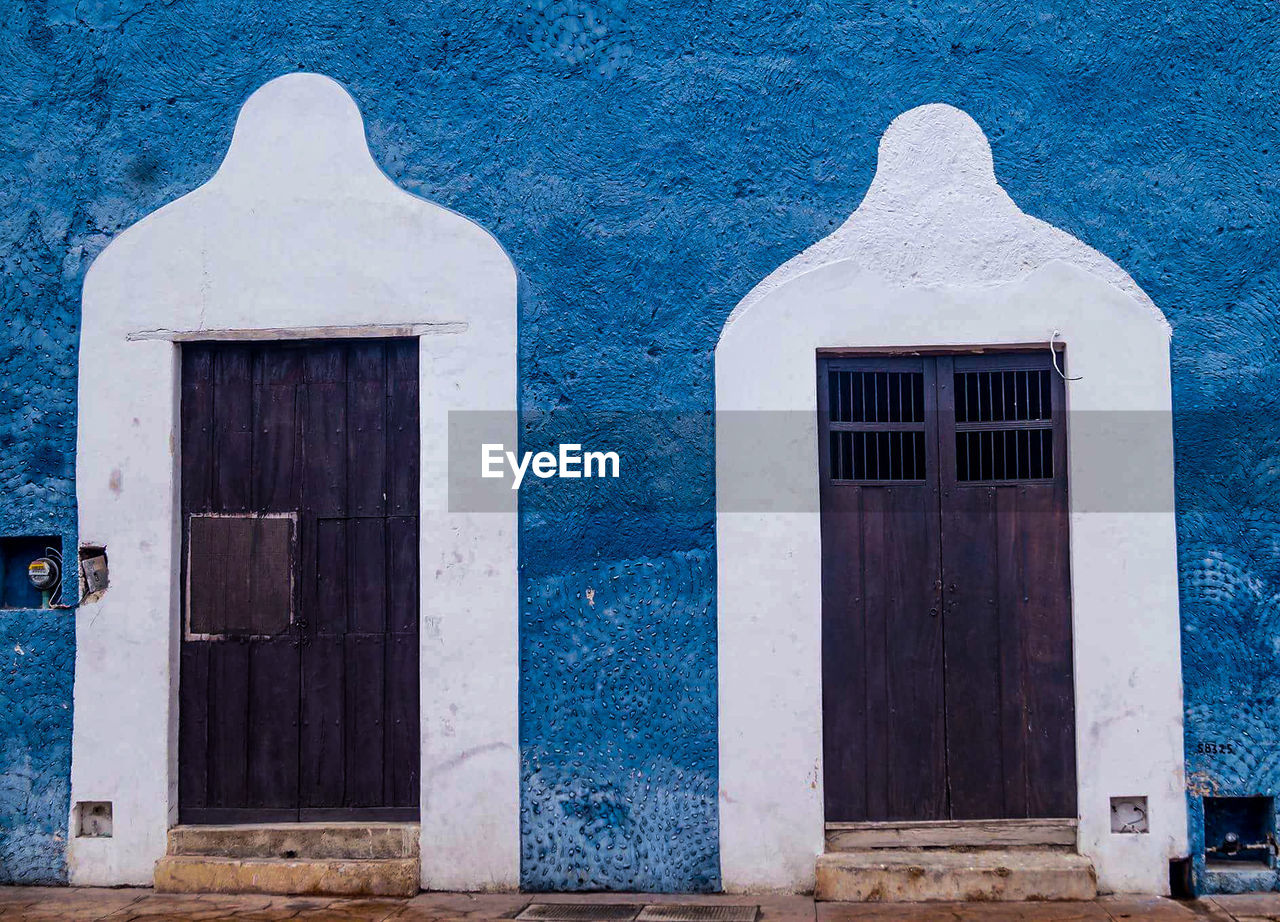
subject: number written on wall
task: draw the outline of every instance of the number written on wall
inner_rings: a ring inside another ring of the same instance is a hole
[[[1196,752],[1200,754],[1223,755],[1234,755],[1236,752],[1235,743],[1207,742],[1201,742],[1196,745]]]

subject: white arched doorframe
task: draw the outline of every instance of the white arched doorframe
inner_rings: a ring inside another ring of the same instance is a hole
[[[816,361],[819,349],[897,347],[972,347],[1065,341],[1070,357],[1068,435],[1080,851],[1094,860],[1102,890],[1168,891],[1168,859],[1186,853],[1168,324],[1121,269],[1077,240],[1020,212],[995,181],[987,139],[969,117],[949,106],[925,106],[895,119],[881,143],[878,171],[864,202],[842,228],[779,269],[749,294],[727,323],[716,350],[721,862],[725,889],[806,889],[813,886],[815,858],[823,849],[820,518],[818,496]],[[1151,833],[1136,835],[1111,833],[1110,797],[1147,796]]]
[[[112,801],[113,836],[71,839],[68,856],[72,884],[148,884],[176,815],[178,590],[179,344],[184,341],[417,336],[420,372],[421,802],[423,885],[439,889],[515,887],[519,869],[519,802],[517,600],[517,525],[514,492],[484,513],[450,510],[450,415],[483,414],[490,432],[516,444],[516,273],[499,243],[475,223],[399,189],[372,161],[356,102],[336,82],[316,74],[293,74],[272,81],[251,96],[242,109],[227,156],[211,181],[124,231],[96,260],[85,281],[80,352],[77,490],[82,540],[108,549],[111,588],[78,608],[71,801]]]

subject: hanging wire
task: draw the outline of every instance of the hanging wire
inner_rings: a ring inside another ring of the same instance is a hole
[[[48,603],[49,608],[61,607],[63,603],[63,591],[65,583],[65,573],[62,555],[58,549],[51,547],[45,547],[45,556],[55,561],[58,568],[59,577],[56,589],[52,591]]]
[[[1062,370],[1059,365],[1057,357],[1057,352],[1054,347],[1056,342],[1061,336],[1061,332],[1055,329],[1052,332],[1051,338],[1048,345],[1054,369],[1064,381],[1074,381],[1081,380],[1083,376],[1067,376]]]

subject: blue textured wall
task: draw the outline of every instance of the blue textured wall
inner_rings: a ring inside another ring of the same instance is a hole
[[[5,96],[5,142],[0,149],[0,202],[0,405],[0,536],[61,534],[64,547],[74,547],[75,515],[73,456],[75,437],[75,365],[80,277],[87,262],[83,252],[87,227],[84,216],[75,209],[79,195],[52,185],[42,193],[19,177],[40,154],[44,143],[15,110],[31,106],[16,99],[34,86],[12,71],[18,36],[5,33],[0,60]],[[65,880],[65,849],[69,791],[74,633],[73,615],[63,611],[0,610],[0,883],[57,883]]]
[[[61,535],[64,547],[74,547],[75,350],[77,329],[83,218],[63,223],[61,194],[33,199],[34,191],[17,188],[13,174],[37,151],[35,138],[13,138],[13,125],[4,126],[13,145],[3,147],[3,216],[0,220],[0,438],[0,535]],[[73,615],[64,611],[0,610],[0,883],[57,883],[65,880],[65,848],[69,790],[74,632]],[[7,68],[12,48],[7,45],[2,63]],[[9,93],[15,89],[12,79],[5,81]]]
[[[1191,766],[1219,790],[1274,791],[1280,783],[1280,668],[1280,417],[1276,394],[1280,238],[1275,88],[1280,81],[1277,8],[1264,0],[989,2],[942,0],[784,4],[759,0],[515,0],[508,4],[390,0],[382,3],[177,0],[31,0],[11,4],[0,35],[4,128],[0,157],[6,322],[0,329],[0,525],[27,532],[42,517],[68,531],[75,297],[87,261],[119,230],[211,176],[227,144],[238,104],[266,79],[298,67],[330,74],[348,85],[366,113],[374,155],[400,184],[475,218],[503,240],[522,275],[522,402],[528,411],[671,411],[617,428],[629,479],[574,492],[533,484],[525,497],[521,532],[525,884],[538,887],[714,888],[717,884],[713,467],[705,414],[713,408],[712,351],[722,320],[755,281],[836,226],[854,208],[872,176],[876,140],[893,115],[923,102],[948,101],[970,112],[991,135],[999,178],[1021,206],[1117,259],[1173,321],[1176,404],[1189,413],[1177,436]],[[61,874],[54,844],[65,810],[69,672],[67,623],[3,614],[4,647],[39,650],[40,666],[6,656],[0,693],[4,874],[26,878]],[[556,417],[530,420],[527,447],[556,439],[572,425]],[[1200,740],[1239,739],[1236,760],[1193,755]]]

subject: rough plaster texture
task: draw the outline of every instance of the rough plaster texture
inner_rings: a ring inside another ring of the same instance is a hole
[[[1022,208],[1115,259],[1165,311],[1173,325],[1174,391],[1189,420],[1178,428],[1180,534],[1186,546],[1186,665],[1189,749],[1229,728],[1246,746],[1248,763],[1192,754],[1190,764],[1224,790],[1275,792],[1280,770],[1270,757],[1280,721],[1270,627],[1280,586],[1274,469],[1280,441],[1272,346],[1280,245],[1273,89],[1280,80],[1277,11],[1264,0],[1200,3],[911,0],[784,5],[734,0],[707,5],[628,0],[517,4],[244,0],[37,0],[13,4],[0,27],[0,82],[6,130],[0,152],[0,247],[5,318],[0,334],[0,523],[5,532],[74,531],[71,487],[77,298],[87,263],[120,230],[209,179],[222,159],[240,103],[268,79],[299,68],[334,75],[363,106],[374,157],[398,184],[473,217],[502,240],[522,274],[521,392],[526,409],[614,407],[627,419],[646,406],[703,413],[713,409],[712,351],[726,316],[763,277],[844,222],[871,182],[878,138],[893,117],[921,103],[949,101],[973,115],[990,135],[998,177]],[[525,598],[542,598],[591,568],[675,559],[671,550],[714,553],[711,433],[641,423],[609,430],[637,476],[578,493],[532,483],[521,518]],[[688,823],[667,805],[698,794],[715,767],[714,688],[691,707],[669,683],[652,703],[684,739],[669,787],[637,787],[628,834],[671,848],[664,887],[701,885],[718,837],[712,813]],[[9,853],[24,855],[12,874],[58,866],[35,814],[61,825],[68,721],[38,743],[13,728],[26,717],[29,690],[68,704],[67,683],[2,674],[0,734],[45,777],[36,814],[0,799]],[[554,755],[571,742],[585,750],[592,790],[634,785],[629,766],[672,753],[670,740],[628,739],[625,760],[592,740],[570,740],[555,690],[525,686],[524,745]],[[531,761],[523,801],[555,825],[555,859],[575,874],[533,876],[563,886],[632,886],[634,873],[595,860],[600,835],[556,788],[534,787]],[[593,677],[608,676],[610,646],[646,594],[636,582],[611,622],[590,607],[559,610],[578,625]],[[698,676],[714,672],[714,616],[693,618],[714,577],[702,569],[675,650]],[[20,642],[39,632],[27,617],[5,613],[9,636]],[[625,686],[616,682],[601,707],[623,715]],[[522,654],[547,672],[556,661],[535,643]],[[523,629],[534,631],[536,615],[524,601]]]
[[[822,850],[821,548],[818,491],[815,352],[818,348],[1047,342],[1057,330],[1068,345],[1068,447],[1080,850],[1097,864],[1099,886],[1108,891],[1165,892],[1169,860],[1186,850],[1182,773],[1182,730],[1168,326],[1155,306],[1105,257],[1020,211],[997,184],[985,136],[969,116],[951,106],[929,105],[895,118],[882,139],[876,176],[864,201],[836,233],[778,269],[728,322],[716,350],[717,409],[723,414],[776,414],[794,422],[770,427],[770,447],[756,450],[732,428],[722,427],[717,441],[721,832],[721,869],[727,887],[801,889],[813,882],[815,853]],[[1127,792],[1149,796],[1152,834],[1138,838],[1110,833],[1109,798]],[[772,500],[752,509],[742,491]],[[758,754],[773,745],[776,753],[766,763]],[[1128,651],[1141,648],[1145,657],[1136,664]]]
[[[291,74],[272,80],[244,103],[226,156],[211,181],[127,229],[97,258],[85,281],[81,332],[77,482],[81,535],[108,548],[112,583],[100,599],[82,604],[77,615],[73,801],[113,801],[112,838],[73,838],[68,859],[73,884],[148,884],[176,810],[176,673],[179,617],[178,418],[178,346],[134,333],[271,330],[286,340],[324,328],[426,324],[420,343],[421,790],[422,884],[431,889],[514,887],[518,878],[517,599],[515,494],[507,495],[505,509],[481,515],[449,510],[447,432],[451,412],[499,412],[506,430],[496,436],[514,443],[516,428],[516,276],[504,250],[487,232],[459,215],[404,192],[382,173],[369,155],[359,109],[339,84],[318,74]]]
[[[1105,256],[1058,228],[1023,213],[996,180],[989,140],[973,119],[951,105],[936,104],[917,107],[895,118],[879,142],[875,175],[860,205],[835,232],[814,244],[770,274],[746,296],[729,317],[728,326],[772,292],[809,271],[843,260],[849,260],[894,287],[939,287],[990,286],[1015,281],[1055,259],[1070,262],[1100,277],[1136,298],[1167,328],[1163,315],[1126,272]]]
[[[0,884],[26,883],[55,884],[65,880],[66,813],[68,804],[71,751],[71,678],[74,666],[73,620],[63,611],[16,612],[0,612]]]

